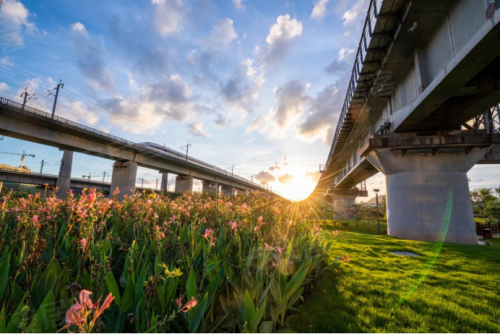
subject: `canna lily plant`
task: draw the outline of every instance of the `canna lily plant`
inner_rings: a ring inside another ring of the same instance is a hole
[[[48,189],[43,196],[28,195],[17,199],[10,192],[0,198],[0,332],[36,331],[121,332],[211,332],[216,331],[265,332],[289,330],[288,317],[295,312],[311,282],[325,270],[336,269],[340,260],[349,261],[347,254],[328,264],[327,254],[332,242],[324,238],[317,217],[309,204],[268,199],[255,194],[227,197],[222,195],[194,194],[175,195],[150,192],[136,192],[118,201],[117,192],[110,199],[95,190],[84,191],[81,195],[70,194],[64,201]],[[102,304],[92,302],[92,291],[98,296],[107,296]],[[48,318],[46,310],[58,310]]]

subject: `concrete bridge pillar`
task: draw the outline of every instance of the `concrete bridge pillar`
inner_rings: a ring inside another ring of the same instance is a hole
[[[221,191],[223,195],[227,195],[232,196],[234,195],[234,191],[232,186],[228,185],[221,185]]]
[[[56,187],[59,189],[57,195],[61,198],[66,198],[70,190],[71,176],[73,157],[73,151],[63,150],[63,157],[61,161],[60,169],[56,183]]]
[[[168,173],[164,172],[161,172],[162,177],[161,178],[161,186],[160,188],[162,192],[167,192],[168,190]]]
[[[130,194],[135,187],[137,175],[137,171],[138,167],[137,163],[130,161],[124,162],[115,162],[113,166],[113,170],[110,191],[110,197],[112,196],[114,191],[118,188],[120,192],[118,195],[118,199],[122,199],[125,194]]]
[[[176,177],[175,192],[191,192],[193,191],[193,187],[194,179],[192,176],[186,175],[180,175]]]
[[[202,192],[205,193],[216,193],[217,191],[217,183],[212,182],[208,181],[203,181],[202,184]]]
[[[1,180],[0,182],[0,194],[1,194],[3,186],[3,182]]]
[[[403,156],[400,152],[395,152],[388,148],[376,148],[369,152],[366,158],[380,171],[386,175],[388,235],[411,240],[450,242],[468,244],[477,244],[477,240],[468,182],[467,173],[484,155],[486,150],[475,148],[467,154],[463,151],[430,153],[407,153]]]

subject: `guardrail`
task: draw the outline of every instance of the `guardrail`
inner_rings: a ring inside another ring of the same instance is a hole
[[[28,106],[24,106],[20,103],[1,97],[0,98],[0,103],[6,105],[29,112],[48,119],[52,121],[62,123],[91,133],[107,139],[111,139],[133,148],[139,151],[147,151],[157,155],[161,154],[157,150],[110,134],[58,116],[52,116],[52,114]],[[204,169],[221,174],[227,177],[242,181],[252,186],[269,192],[270,190],[260,185],[238,175],[230,175],[229,172],[223,169],[194,158],[188,158],[187,163],[197,164],[198,164],[198,168]],[[175,160],[181,163],[186,163],[184,159],[177,158],[173,156],[168,156],[169,159]],[[203,163],[203,167],[199,165]],[[178,152],[176,153],[180,154],[182,153]]]
[[[370,2],[362,32],[362,35],[358,47],[353,68],[346,95],[339,119],[330,151],[328,156],[326,165],[328,166],[339,143],[338,140],[345,121],[355,95],[359,78],[360,78],[363,65],[368,52],[374,52],[369,50],[369,45],[372,37],[376,37],[390,39],[389,36],[382,34],[375,34],[374,31],[377,20],[381,14],[377,6],[377,0],[370,0]],[[410,0],[405,0],[404,9],[408,8],[408,7],[411,2]],[[369,93],[368,93],[363,98],[366,102]]]
[[[58,178],[58,175],[52,174],[42,173],[32,172],[30,173],[11,170],[10,169],[0,168],[0,172],[6,172],[14,174],[22,175],[27,176],[35,176],[39,177]],[[108,185],[111,183],[97,180],[91,180],[84,178],[73,178],[72,176],[71,181],[76,181],[90,183],[94,183],[99,184]]]

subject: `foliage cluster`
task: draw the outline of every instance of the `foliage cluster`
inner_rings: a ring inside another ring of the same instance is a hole
[[[115,193],[111,200],[94,190],[62,200],[53,195],[31,195],[16,200],[8,194],[0,198],[0,332],[53,332],[57,330],[121,332],[211,332],[215,331],[268,332],[288,329],[288,318],[310,282],[326,269],[338,266],[339,257],[328,266],[324,260],[333,241],[324,239],[319,226],[310,219],[313,212],[304,205],[261,197],[256,194],[233,197],[198,195],[186,195],[173,199],[154,193],[137,192],[118,201]]]

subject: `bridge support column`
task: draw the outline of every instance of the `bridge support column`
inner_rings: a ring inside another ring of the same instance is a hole
[[[202,184],[202,192],[205,193],[215,193],[217,192],[216,189],[217,184],[213,182],[207,181],[203,181]]]
[[[192,176],[186,175],[180,175],[176,177],[175,192],[192,192],[193,190],[193,186],[194,180]]]
[[[223,195],[227,195],[232,196],[234,195],[233,187],[229,185],[221,185],[221,191]]]
[[[161,186],[160,188],[162,192],[167,192],[168,190],[168,173],[164,172],[160,174],[162,175],[161,182]]]
[[[120,192],[118,195],[118,199],[122,199],[125,194],[130,194],[135,187],[138,167],[137,163],[130,161],[124,162],[115,162],[113,166],[113,170],[110,191],[110,197],[112,196],[114,191],[118,188]]]
[[[66,198],[70,190],[71,178],[72,165],[73,159],[73,151],[63,150],[63,157],[61,161],[60,169],[56,183],[56,187],[59,189],[57,195],[61,198]]]
[[[1,194],[3,186],[3,182],[1,180],[0,182],[0,194]]]
[[[362,153],[379,171],[386,175],[388,234],[396,237],[413,240],[450,242],[468,244],[477,244],[477,240],[468,182],[467,173],[486,153],[488,149],[470,148],[463,149],[457,148],[457,143],[463,143],[460,136],[454,136],[450,138],[442,136],[441,140],[434,138],[433,143],[440,142],[443,148],[430,150],[428,146],[424,146],[430,137],[410,138],[415,145],[411,151],[405,151],[408,146],[408,138],[403,139],[394,137],[390,141],[386,142],[377,138],[370,140],[369,147],[364,149]],[[481,145],[481,138],[474,136],[472,143]],[[453,146],[446,147],[447,142],[453,143]]]
[[[335,219],[343,218],[346,219],[355,219],[354,215],[348,209],[355,205],[355,199],[358,197],[367,197],[368,195],[367,191],[356,187],[353,188],[336,188],[329,190],[329,196],[331,197],[334,211],[336,212]]]

